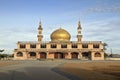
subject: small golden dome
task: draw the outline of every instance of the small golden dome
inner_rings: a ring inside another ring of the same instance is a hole
[[[66,31],[66,30],[59,28],[61,29],[58,29],[53,32],[52,32],[51,36],[51,40],[54,41],[69,41],[71,37],[69,33],[69,32]]]

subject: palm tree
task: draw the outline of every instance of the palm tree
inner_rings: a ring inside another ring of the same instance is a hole
[[[107,43],[103,43],[103,50],[107,50],[106,46],[107,48],[108,46],[108,44]]]

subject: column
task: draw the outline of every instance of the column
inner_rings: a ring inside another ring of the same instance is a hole
[[[27,59],[31,58],[30,57],[30,55],[28,51],[26,52],[27,54]]]
[[[71,59],[71,52],[68,52],[68,54],[67,59]]]
[[[30,49],[30,44],[26,44],[26,49]]]
[[[27,52],[23,52],[23,58],[24,60],[27,59]]]
[[[36,44],[36,49],[40,49],[40,44]]]
[[[39,52],[36,52],[36,58],[39,59],[40,57],[39,56]]]
[[[82,52],[79,52],[78,59],[82,59]]]
[[[46,59],[49,59],[49,52],[47,50],[46,55]]]
[[[88,49],[93,49],[93,44],[89,43],[88,45]]]
[[[101,60],[104,60],[104,52],[99,53],[101,54]]]
[[[94,60],[94,56],[95,52],[91,52],[91,60]]]

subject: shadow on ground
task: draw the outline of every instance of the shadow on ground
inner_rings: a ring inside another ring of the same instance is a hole
[[[62,75],[55,72],[54,73],[54,69],[52,69],[49,67],[27,67],[23,68],[15,70],[3,71],[4,72],[0,71],[0,80],[69,80],[68,77]],[[79,79],[69,79],[72,80],[81,80]]]
[[[60,69],[56,67],[57,68],[54,68],[51,70],[61,75],[66,77],[70,80],[84,80],[76,76],[66,72],[61,71]]]

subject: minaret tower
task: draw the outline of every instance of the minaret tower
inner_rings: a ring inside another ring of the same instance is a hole
[[[79,20],[78,22],[78,29],[77,27],[78,35],[77,36],[78,42],[81,42],[82,38],[81,29],[82,31],[81,25]]]
[[[39,43],[41,41],[42,41],[43,36],[42,33],[42,24],[40,20],[38,30],[38,35],[37,35]]]

